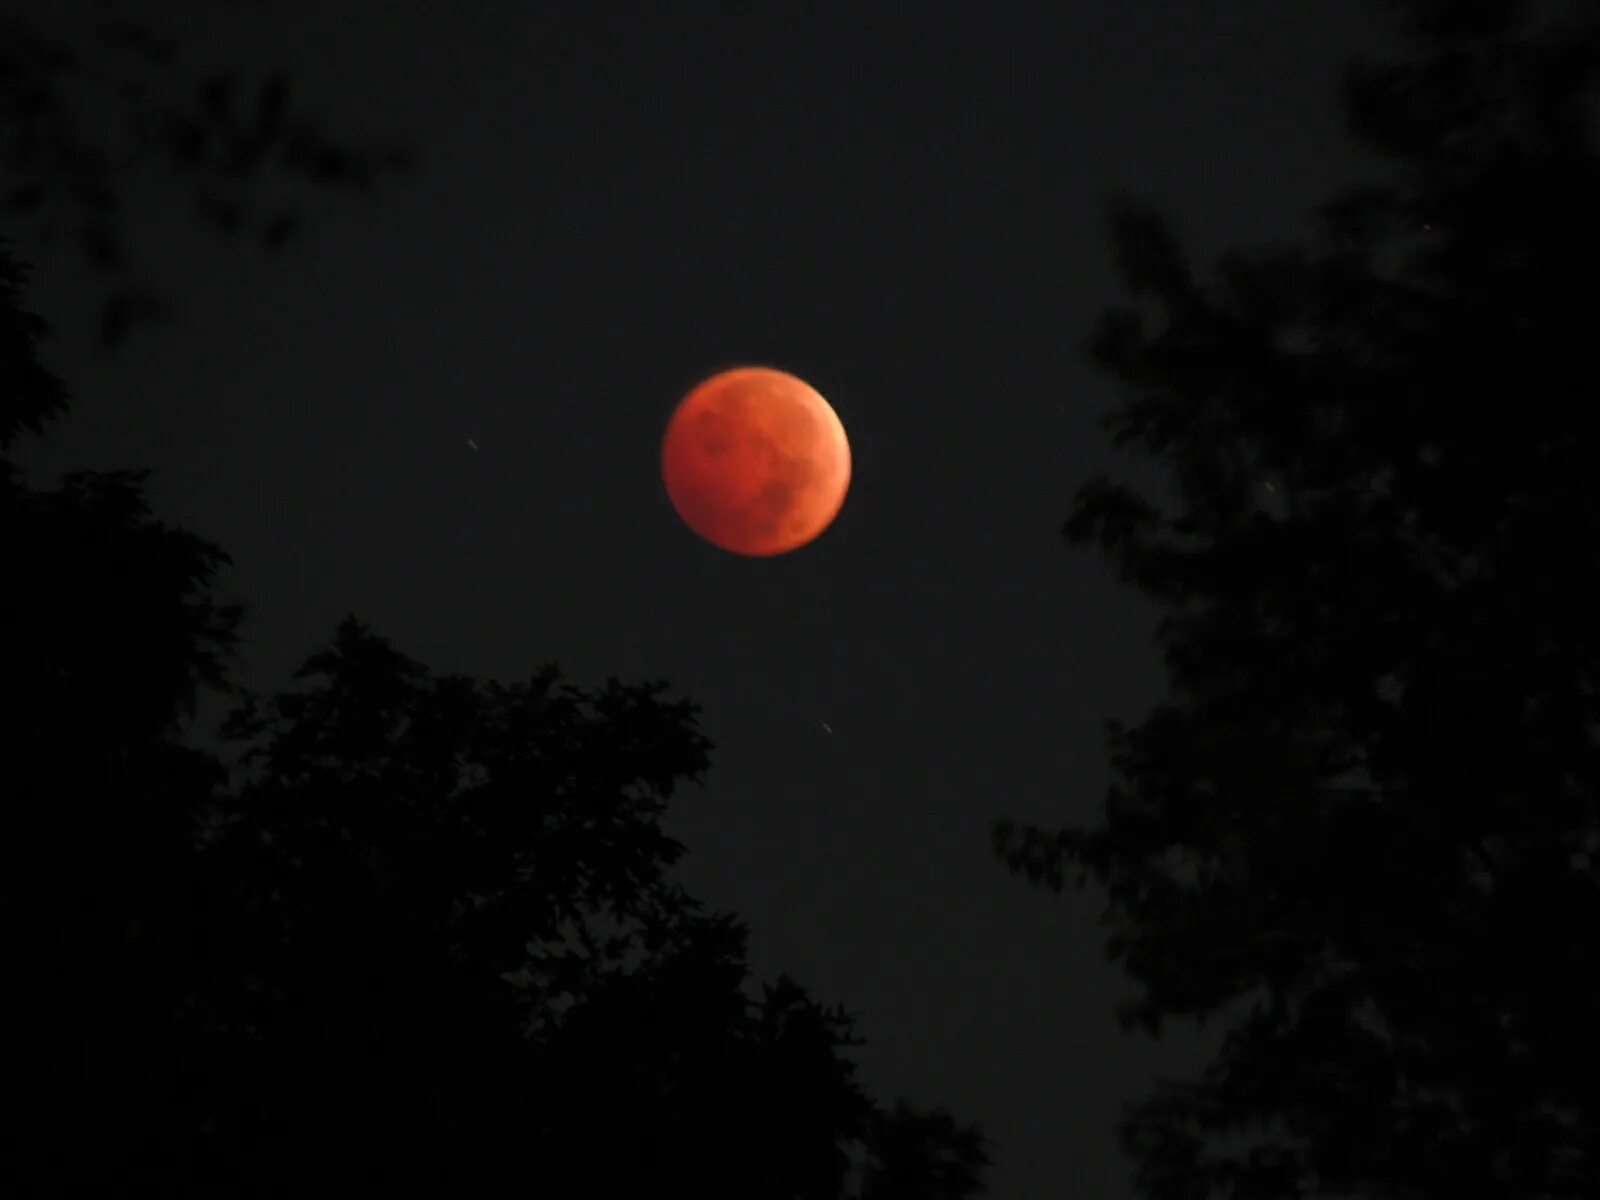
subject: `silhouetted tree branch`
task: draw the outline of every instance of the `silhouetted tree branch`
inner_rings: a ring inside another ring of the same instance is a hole
[[[15,220],[31,222],[35,236],[47,243],[74,240],[90,268],[103,277],[127,276],[133,265],[122,222],[129,187],[136,180],[158,175],[183,183],[196,216],[223,236],[249,236],[271,251],[285,245],[302,225],[296,207],[266,200],[270,179],[370,193],[383,176],[414,169],[414,154],[403,145],[356,147],[326,132],[320,120],[294,108],[291,77],[281,70],[254,84],[229,69],[195,69],[185,63],[181,34],[126,14],[120,3],[41,6],[31,14],[0,14],[0,205]],[[111,283],[99,316],[101,344],[116,345],[133,324],[161,315],[169,307],[163,297],[136,282]]]
[[[1407,0],[1387,5],[1409,47],[1405,62],[1351,68],[1345,100],[1353,132],[1402,166],[1399,183],[1355,190],[1323,208],[1320,244],[1223,255],[1214,285],[1197,284],[1160,216],[1126,199],[1111,205],[1112,245],[1129,289],[1154,307],[1107,312],[1086,348],[1127,393],[1106,423],[1118,447],[1139,448],[1171,469],[1178,503],[1174,514],[1102,476],[1082,487],[1064,533],[1074,545],[1093,544],[1167,612],[1158,627],[1171,693],[1139,726],[1106,723],[1115,783],[1100,828],[1051,831],[997,820],[993,848],[1010,869],[1059,892],[1070,873],[1106,888],[1107,955],[1139,986],[1118,1017],[1156,1036],[1171,1018],[1227,1015],[1223,1049],[1198,1081],[1165,1081],[1122,1125],[1142,1193],[1151,1197],[1580,1197],[1600,1194],[1600,1025],[1600,863],[1600,581],[1594,479],[1600,428],[1588,386],[1590,334],[1600,320],[1595,84],[1600,75],[1600,21],[1576,5],[1556,27],[1534,27],[1528,3]]]

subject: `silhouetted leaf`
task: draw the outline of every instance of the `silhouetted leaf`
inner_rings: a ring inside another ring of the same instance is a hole
[[[23,212],[30,212],[36,209],[46,197],[46,190],[41,184],[19,186],[10,190],[7,194],[7,205],[12,209]]]
[[[152,292],[134,289],[122,289],[109,296],[103,305],[99,326],[100,345],[108,349],[117,347],[133,327],[140,323],[153,320],[168,312],[168,305]]]
[[[266,141],[272,139],[281,129],[289,92],[288,76],[278,71],[262,84],[259,96],[255,123],[257,135]]]
[[[234,104],[233,97],[235,82],[232,76],[225,74],[216,74],[208,77],[200,82],[197,89],[202,108],[217,123],[225,125],[231,124],[234,116]]]

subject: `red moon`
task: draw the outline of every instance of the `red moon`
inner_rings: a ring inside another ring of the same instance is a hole
[[[670,501],[684,522],[701,537],[724,550],[748,556],[772,556],[789,552],[814,540],[831,524],[843,504],[851,473],[850,449],[842,423],[823,395],[794,375],[765,366],[741,366],[716,373],[693,387],[678,404],[666,428],[662,446],[662,474]]]

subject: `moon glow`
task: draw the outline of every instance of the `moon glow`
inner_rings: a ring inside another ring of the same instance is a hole
[[[697,384],[681,399],[667,425],[662,446],[662,474],[669,500],[684,522],[703,539],[729,552],[761,557],[787,553],[814,540],[832,523],[843,503],[851,476],[851,455],[843,424],[823,396],[796,376],[769,367],[741,366],[716,373]]]

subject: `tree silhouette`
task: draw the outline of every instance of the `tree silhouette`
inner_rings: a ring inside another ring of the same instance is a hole
[[[287,244],[302,226],[293,204],[265,202],[266,184],[303,183],[319,189],[342,188],[369,194],[384,176],[414,169],[414,154],[403,145],[355,146],[326,132],[321,119],[294,109],[290,76],[278,70],[254,86],[232,69],[193,70],[185,63],[181,34],[127,15],[121,3],[99,0],[95,4],[45,5],[31,14],[0,14],[0,211],[33,224],[35,236],[46,243],[74,241],[88,266],[109,282],[97,321],[102,346],[116,346],[134,324],[164,315],[170,305],[162,295],[126,278],[132,265],[122,222],[132,181],[158,173],[185,185],[192,208],[207,226],[227,237],[248,236],[270,251]]]
[[[1158,602],[1170,696],[1136,727],[1106,723],[1115,774],[1100,828],[1053,831],[997,820],[993,848],[1010,869],[1060,891],[1069,867],[1106,888],[1107,953],[1139,987],[1118,1018],[1157,1037],[1168,1019],[1224,1017],[1223,1047],[1198,1080],[1166,1081],[1121,1124],[1143,1195],[1173,1200],[1220,1196],[1600,1196],[1600,799],[1600,513],[1589,345],[1600,318],[1600,167],[1594,147],[1600,23],[1585,7],[1551,17],[1529,3],[1411,1],[1385,5],[1407,47],[1403,62],[1351,67],[1344,95],[1352,131],[1398,164],[1398,184],[1354,190],[1323,209],[1320,245],[1224,255],[1215,286],[1197,283],[1162,218],[1125,199],[1112,203],[1112,239],[1125,283],[1150,306],[1107,311],[1088,346],[1092,361],[1124,383],[1128,398],[1106,421],[1118,446],[1138,446],[1169,468],[1176,513],[1101,476],[1081,488],[1065,535],[1104,552],[1124,579]]]
[[[222,687],[241,612],[209,594],[214,574],[227,559],[214,545],[155,520],[143,498],[141,471],[74,473],[52,491],[29,488],[14,464],[0,453],[0,539],[7,579],[0,600],[0,788],[5,799],[4,886],[0,893],[13,1021],[9,1077],[26,1104],[10,1128],[32,1162],[66,1184],[84,1158],[87,1131],[105,1131],[94,1145],[105,1163],[159,1151],[162,1143],[131,1140],[122,1112],[159,1102],[177,1032],[169,1017],[177,995],[170,985],[186,963],[195,830],[224,774],[215,760],[180,744],[175,735],[202,687]],[[0,245],[0,378],[15,385],[0,391],[0,452],[25,432],[39,433],[66,410],[66,389],[35,357],[45,324],[19,304],[23,271]],[[7,1156],[5,1171],[24,1175],[20,1153]]]
[[[663,700],[661,683],[580,691],[548,666],[517,686],[430,675],[351,618],[299,674],[319,685],[264,704],[250,697],[225,727],[260,773],[219,809],[206,857],[222,903],[199,958],[222,970],[211,996],[207,1083],[195,1093],[227,1100],[189,1118],[216,1140],[214,1162],[250,1161],[258,1180],[270,1169],[287,1192],[310,1171],[347,1163],[351,1180],[435,1178],[451,1192],[525,1174],[560,1195],[667,1186],[706,1196],[844,1197],[852,1145],[865,1149],[873,1172],[907,1159],[934,1179],[946,1159],[968,1165],[932,1197],[975,1195],[984,1161],[977,1134],[904,1108],[885,1114],[862,1093],[840,1048],[855,1044],[846,1015],[822,1010],[789,978],[746,996],[745,929],[727,914],[710,914],[664,875],[684,850],[657,825],[677,786],[705,769],[708,747],[693,725],[693,705]],[[870,1173],[866,1197],[901,1196]]]

